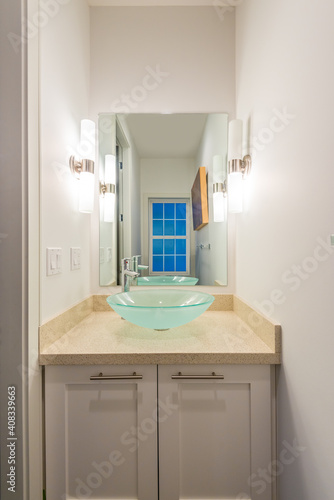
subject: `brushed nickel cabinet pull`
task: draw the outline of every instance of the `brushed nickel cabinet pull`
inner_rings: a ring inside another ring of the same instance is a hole
[[[90,376],[90,380],[138,380],[143,378],[143,376],[138,374],[134,371],[133,374],[127,375],[104,375],[101,371],[98,376]]]
[[[176,375],[172,375],[171,378],[181,380],[179,379],[186,380],[186,379],[193,380],[197,380],[195,379],[201,380],[201,379],[205,380],[209,380],[216,379],[214,380],[220,379],[224,379],[224,375],[218,375],[214,372],[213,371],[211,375],[182,375],[182,373],[180,372]]]

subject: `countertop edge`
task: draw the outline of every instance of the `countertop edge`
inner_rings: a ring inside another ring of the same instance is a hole
[[[128,365],[163,365],[186,364],[281,364],[281,358],[280,353],[148,353],[136,353],[92,354],[40,354],[39,361],[41,365],[106,365],[110,364],[121,365],[127,364]]]

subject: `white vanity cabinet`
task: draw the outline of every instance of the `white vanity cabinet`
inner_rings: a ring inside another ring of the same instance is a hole
[[[266,470],[268,479],[273,458],[272,385],[272,371],[269,365],[152,365],[113,366],[46,366],[45,391],[46,415],[46,482],[47,500],[67,500],[75,498],[146,500],[230,500],[234,499],[273,500],[271,480],[264,480],[261,471]]]
[[[46,437],[46,500],[65,500],[82,498],[101,499],[158,500],[157,453],[157,367],[153,365],[141,366],[46,366],[45,371],[45,415]],[[90,379],[96,375],[96,380]]]
[[[170,413],[168,418],[159,417],[159,480],[160,500],[202,499],[230,500],[234,499],[273,500],[272,481],[263,481],[263,470],[270,474],[273,448],[272,441],[274,434],[272,414],[272,373],[269,365],[185,365],[181,366],[159,366],[159,400],[163,403],[170,401]]]

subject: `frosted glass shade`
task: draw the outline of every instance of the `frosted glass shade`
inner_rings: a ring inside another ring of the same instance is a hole
[[[228,160],[235,159],[242,159],[242,132],[243,124],[242,120],[233,120],[229,123],[228,146]]]
[[[225,201],[223,192],[215,192],[217,193],[213,193],[213,212],[214,222],[224,222],[225,218],[225,206],[224,208]]]
[[[240,172],[233,172],[228,175],[228,194],[229,212],[234,213],[238,213],[242,212],[243,207],[242,198],[243,194],[242,173]]]
[[[81,172],[80,177],[80,181],[79,207],[79,211],[85,213],[92,213],[94,206],[94,175],[90,172]]]
[[[109,155],[105,155],[105,181],[104,179],[105,184],[111,184],[115,185],[116,183],[116,159],[115,155],[107,154]]]
[[[115,214],[115,193],[105,193],[104,198],[104,222],[114,222]]]
[[[221,155],[215,155],[213,158],[213,183],[223,183],[225,179],[224,163],[223,158]]]

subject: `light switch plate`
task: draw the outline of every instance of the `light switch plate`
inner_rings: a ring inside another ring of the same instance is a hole
[[[75,270],[77,270],[81,268],[81,248],[79,247],[71,247],[70,250],[70,263],[71,263],[70,267],[72,271]]]
[[[107,262],[110,262],[112,259],[112,249],[111,247],[107,247],[106,252],[107,250]]]
[[[46,272],[47,276],[55,275],[56,274],[60,274],[62,271],[62,249],[60,248],[47,248],[46,251],[46,268],[47,266]]]
[[[330,237],[331,245],[332,246],[334,246],[334,235],[333,233]]]

